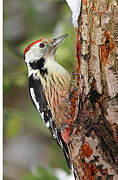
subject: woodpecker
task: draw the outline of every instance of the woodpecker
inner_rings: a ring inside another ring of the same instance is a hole
[[[34,42],[27,46],[24,52],[24,57],[28,70],[29,92],[32,101],[37,110],[38,111],[47,127],[58,144],[62,149],[65,155],[69,168],[71,168],[71,163],[69,155],[68,146],[68,144],[70,136],[70,127],[72,124],[72,116],[70,112],[72,110],[71,105],[71,96],[70,92],[71,86],[71,76],[66,69],[64,69],[61,65],[56,62],[55,55],[56,50],[59,45],[62,41],[67,35],[66,34],[61,36],[54,39],[41,39]]]

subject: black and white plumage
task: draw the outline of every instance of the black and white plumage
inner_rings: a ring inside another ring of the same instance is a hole
[[[57,48],[60,43],[67,35],[63,35],[53,40],[44,39],[38,40],[29,45],[25,50],[24,54],[25,62],[28,68],[29,90],[30,96],[33,103],[43,120],[49,130],[51,134],[63,151],[69,168],[71,168],[71,163],[69,155],[69,153],[66,141],[62,138],[61,129],[61,123],[62,125],[66,117],[67,119],[66,111],[68,114],[69,108],[69,93],[68,93],[70,85],[70,81],[71,77],[69,73],[61,66],[55,61],[55,52]]]
[[[42,85],[40,79],[38,80],[33,79],[33,75],[32,74],[29,78],[29,93],[32,101],[37,110],[40,114],[45,124],[49,130],[51,134],[56,141],[58,145],[62,148],[63,151],[68,165],[71,170],[71,163],[70,161],[68,149],[66,144],[63,140],[61,136],[61,133],[59,129],[58,130],[52,118],[51,110],[49,109],[48,104],[47,102],[44,94]]]

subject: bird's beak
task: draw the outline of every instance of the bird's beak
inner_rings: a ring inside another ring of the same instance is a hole
[[[66,39],[64,38],[68,36],[68,34],[64,34],[66,35],[63,35],[54,39],[53,38],[52,45],[52,52],[54,53],[59,45],[62,41],[62,40]]]

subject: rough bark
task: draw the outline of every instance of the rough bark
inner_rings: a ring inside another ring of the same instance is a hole
[[[74,129],[76,129],[73,134],[69,143],[69,149],[72,162],[74,166],[75,180],[118,180],[118,0],[82,0],[82,6],[78,29],[76,29],[77,33],[77,40],[76,44],[77,50],[78,67],[76,70],[76,75],[78,79],[78,86],[79,92],[78,107],[79,111],[76,119],[74,123]]]

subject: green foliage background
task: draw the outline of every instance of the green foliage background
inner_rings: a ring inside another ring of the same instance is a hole
[[[69,8],[64,0],[4,0],[4,180],[57,180],[57,177],[53,174],[54,168],[61,168],[68,172],[69,172],[63,154],[53,140],[43,122],[31,103],[30,98],[28,92],[28,85],[27,70],[26,66],[24,62],[23,52],[25,47],[30,43],[35,40],[45,37],[49,38],[53,38],[61,35],[67,32],[69,35],[62,44],[59,48],[56,54],[56,58],[58,62],[62,65],[71,73],[74,67],[74,36],[73,32],[72,32],[71,15]],[[32,171],[32,167],[35,165],[37,172],[39,176],[36,176]]]

